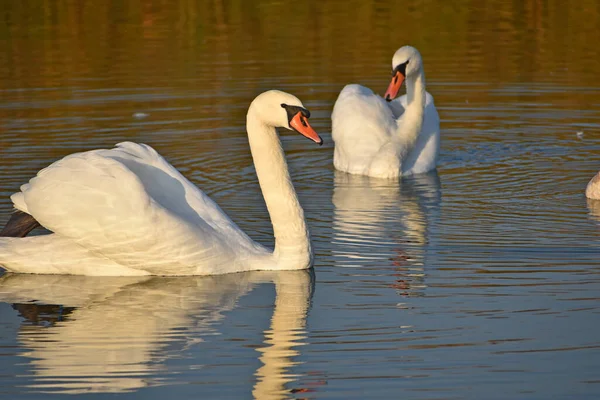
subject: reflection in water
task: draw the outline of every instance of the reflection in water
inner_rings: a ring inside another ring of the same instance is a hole
[[[590,215],[597,220],[600,221],[600,200],[590,199],[588,197],[587,201],[587,205],[589,212]]]
[[[396,282],[392,285],[403,294],[425,287],[423,282],[426,251],[429,240],[428,230],[431,218],[435,218],[441,197],[439,177],[436,172],[409,177],[399,180],[386,180],[348,174],[336,171],[334,182],[333,202],[334,206],[334,240],[336,257],[340,267],[381,268],[381,264],[388,265],[390,261],[395,269]]]
[[[314,285],[314,274],[312,270],[308,272],[287,274],[287,273],[275,275],[273,279],[277,293],[275,302],[275,306],[269,330],[265,331],[265,347],[258,349],[263,366],[258,369],[256,373],[258,379],[253,391],[254,399],[279,399],[288,398],[289,390],[285,385],[291,382],[297,380],[297,376],[290,374],[289,370],[294,364],[291,359],[300,353],[293,348],[303,345],[302,340],[306,338],[305,323],[307,314]]]
[[[312,271],[255,272],[206,277],[180,278],[51,276],[8,274],[0,278],[0,301],[13,303],[22,316],[34,321],[35,325],[22,325],[18,337],[36,377],[30,387],[38,390],[68,393],[99,392],[120,392],[166,383],[151,376],[155,372],[165,370],[164,362],[199,341],[201,337],[216,331],[215,325],[223,318],[223,312],[233,309],[239,297],[249,292],[257,283],[274,282],[277,294],[270,328],[265,334],[265,347],[260,350],[260,359],[264,365],[256,372],[258,379],[253,392],[257,398],[284,398],[286,393],[285,385],[297,379],[287,371],[294,365],[292,359],[298,352],[292,349],[300,344],[304,336],[305,320],[313,290],[314,276]],[[57,317],[39,316],[49,309],[36,303],[56,305],[49,308],[53,314],[62,313]]]

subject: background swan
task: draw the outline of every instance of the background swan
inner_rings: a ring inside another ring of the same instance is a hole
[[[425,91],[425,77],[420,53],[414,47],[405,46],[397,50],[392,59],[392,80],[385,94],[386,100],[361,85],[351,84],[344,87],[335,103],[332,115],[332,137],[335,143],[334,164],[336,169],[353,174],[365,175],[382,178],[392,178],[400,176],[427,172],[436,168],[440,140],[439,133],[439,117],[431,95]],[[406,95],[394,100],[404,80],[406,84]]]
[[[284,154],[275,127],[282,127],[297,131],[321,145],[322,141],[308,123],[309,112],[295,96],[279,91],[268,91],[258,96],[250,105],[247,115],[248,138],[258,178],[273,227],[276,247],[272,252],[249,238],[207,195],[192,184],[152,148],[144,144],[122,143],[112,150],[96,150],[70,155],[54,163],[40,172],[11,197],[15,208],[30,215],[53,234],[22,238],[0,237],[0,265],[13,272],[57,274],[104,275],[208,275],[254,270],[289,270],[310,268],[312,261],[310,239],[303,213],[290,178]]]

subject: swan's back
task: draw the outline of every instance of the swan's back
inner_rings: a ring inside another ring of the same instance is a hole
[[[436,168],[440,144],[439,125],[439,118],[432,96],[427,92],[423,126],[414,146],[402,159],[397,159],[403,150],[398,147],[399,143],[390,142],[397,128],[402,125],[404,113],[408,103],[406,94],[390,102],[375,94],[369,89],[360,85],[352,84],[343,88],[335,104],[332,116],[332,137],[335,143],[334,164],[336,169],[350,173],[384,177],[390,177],[399,175],[398,168],[401,168],[401,175],[407,175],[427,172]]]
[[[16,194],[12,196],[15,207],[30,214],[42,225],[56,234],[44,239],[46,246],[51,248],[53,238],[65,250],[62,255],[67,260],[80,249],[127,268],[129,276],[133,270],[160,275],[215,274],[226,268],[230,272],[236,272],[241,254],[254,255],[264,250],[241,231],[211,199],[188,181],[173,167],[149,146],[123,142],[112,150],[97,150],[70,155],[45,168]],[[0,263],[12,257],[7,253],[10,240],[3,238],[0,242]],[[42,239],[27,238],[29,243]],[[53,253],[60,256],[60,249]]]
[[[374,157],[389,140],[396,125],[392,112],[383,98],[375,94],[368,88],[355,84],[351,84],[344,87],[337,99],[332,114],[332,137],[335,143],[334,162],[335,167],[339,170],[352,173],[359,173],[368,168]]]

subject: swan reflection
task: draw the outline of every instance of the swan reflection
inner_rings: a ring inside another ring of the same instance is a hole
[[[33,374],[31,388],[36,390],[67,393],[132,391],[147,386],[165,384],[166,359],[177,357],[186,349],[218,333],[218,324],[224,317],[224,312],[234,309],[239,298],[260,284],[273,282],[276,290],[275,304],[269,330],[265,330],[264,342],[257,355],[263,364],[257,371],[253,393],[256,398],[286,398],[291,391],[285,386],[298,379],[288,370],[295,365],[293,359],[305,336],[305,322],[313,290],[314,276],[312,271],[253,272],[206,277],[100,277],[6,274],[0,278],[0,301],[10,303],[29,323],[23,323],[17,336]]]
[[[600,200],[587,198],[587,205],[589,212],[589,213],[592,217],[598,221],[600,221]]]
[[[333,203],[334,207],[333,233],[337,266],[381,269],[382,265],[392,265],[395,269],[396,282],[392,285],[403,294],[415,294],[415,290],[425,288],[423,280],[427,246],[430,240],[429,227],[438,214],[441,195],[439,178],[436,172],[395,180],[386,180],[348,174],[336,171],[334,181]]]

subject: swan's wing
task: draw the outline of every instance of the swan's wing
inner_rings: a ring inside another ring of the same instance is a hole
[[[392,112],[394,119],[397,119],[401,117],[404,113],[407,106],[407,96],[406,94],[404,95],[399,97],[387,103],[388,106]]]
[[[351,137],[358,140],[371,141],[379,139],[387,141],[390,135],[390,130],[394,125],[394,120],[393,115],[385,100],[382,97],[375,94],[369,89],[360,85],[352,84],[344,87],[334,105],[332,116],[332,132],[333,140],[337,143]]]
[[[334,163],[337,169],[358,173],[360,169],[368,168],[371,161],[385,143],[389,141],[396,124],[391,110],[383,98],[375,94],[369,89],[359,85],[352,84],[345,87],[341,92],[334,106],[332,114],[332,137],[335,143]]]
[[[203,222],[227,235],[234,235],[239,240],[239,235],[248,238],[239,228],[210,197],[184,177],[181,173],[164,159],[161,155],[148,145],[129,142],[118,143],[115,149],[99,151],[101,155],[117,160],[134,172],[141,181],[149,195],[163,206],[183,218],[190,221]],[[183,196],[174,196],[175,192]],[[181,202],[188,203],[188,207]]]
[[[413,149],[403,161],[402,166],[403,175],[416,174],[427,172],[436,168],[440,145],[440,133],[439,116],[432,96],[426,92],[426,104],[424,112],[424,117],[423,126],[418,138]]]
[[[208,196],[194,186],[149,146],[122,142],[115,149],[92,151],[70,155],[45,168],[16,194],[12,198],[16,207],[32,215],[44,226],[59,235],[70,239],[79,245],[128,267],[145,270],[155,274],[208,274],[222,272],[223,265],[231,263],[240,250],[252,251],[254,244],[223,212]]]
[[[436,111],[432,95],[426,92],[425,117],[424,123],[432,127],[432,123],[434,123],[437,119],[437,124],[439,129],[439,118]],[[407,95],[405,94],[395,99],[387,104],[396,120],[402,117],[408,105]]]
[[[433,97],[430,93],[426,92],[426,98],[424,112],[424,117],[423,126],[420,135],[429,134],[435,131],[439,131],[439,117],[435,106]],[[403,95],[389,103],[398,125],[399,127],[403,122],[404,112],[408,105],[407,95]],[[399,111],[401,113],[396,116]]]
[[[436,108],[434,102],[433,96],[426,91],[426,103],[424,113],[424,119],[423,132],[432,135],[436,133],[439,135],[439,122],[439,116]]]

